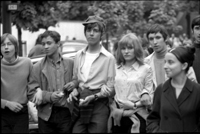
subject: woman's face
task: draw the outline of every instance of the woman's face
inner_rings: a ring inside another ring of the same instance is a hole
[[[14,57],[15,57],[15,47],[13,43],[7,38],[5,40],[1,45],[1,52],[4,58],[6,59],[10,59]]]
[[[174,77],[178,75],[184,71],[185,71],[183,68],[183,64],[177,59],[175,55],[171,53],[167,53],[165,56],[165,62],[164,67],[167,77],[173,78]]]
[[[135,59],[134,49],[133,45],[129,45],[131,44],[124,46],[121,48],[121,52],[126,62],[127,61],[131,61]]]

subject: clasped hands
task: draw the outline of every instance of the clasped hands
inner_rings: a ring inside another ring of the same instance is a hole
[[[134,112],[134,103],[130,101],[119,101],[119,106],[123,108],[124,109],[123,116],[127,116],[130,117],[133,113],[134,115],[135,110]],[[143,106],[141,105],[145,106],[149,106],[151,104],[150,97],[148,94],[143,94],[141,97],[139,102],[138,103],[139,105],[137,106]]]
[[[72,91],[75,87],[74,83],[72,82],[67,83],[65,86],[64,84],[63,91],[59,91],[61,90],[53,92],[51,96],[51,101],[54,103],[58,102],[65,94],[67,94]]]
[[[80,99],[78,100],[78,98],[77,98],[79,94],[78,90],[75,88],[69,95],[69,96],[67,100],[70,104],[73,100],[77,101],[79,101],[79,106],[87,106],[90,102],[94,100],[94,95],[90,95],[88,96],[84,99]],[[85,90],[82,88],[89,88],[85,86],[81,86],[79,87],[83,89],[80,90]]]

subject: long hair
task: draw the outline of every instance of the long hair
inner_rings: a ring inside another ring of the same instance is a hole
[[[121,49],[124,47],[133,46],[134,50],[134,53],[136,61],[141,65],[145,64],[144,63],[144,59],[143,50],[141,43],[141,42],[138,37],[134,34],[133,33],[129,33],[125,35],[124,35],[118,43],[117,53],[116,56],[117,64],[120,65],[121,63],[125,64],[125,60],[122,54]]]
[[[15,57],[17,57],[19,49],[19,45],[18,41],[12,34],[8,33],[4,33],[1,37],[1,45],[6,39],[7,37],[14,46],[15,48]]]

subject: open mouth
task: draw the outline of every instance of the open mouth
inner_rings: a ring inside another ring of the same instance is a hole
[[[9,51],[6,51],[3,53],[8,54],[9,54]]]

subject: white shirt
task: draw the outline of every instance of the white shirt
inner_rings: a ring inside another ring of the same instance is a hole
[[[99,53],[96,53],[94,54],[86,52],[85,60],[81,71],[82,71],[83,75],[85,79],[85,82],[88,78],[91,66],[95,59],[98,57]]]
[[[116,72],[115,83],[114,88],[115,86],[115,93],[116,91],[115,99],[117,102],[124,101],[128,101],[135,102],[140,100],[140,96],[144,93],[148,93],[149,94],[152,92],[153,88],[153,74],[152,70],[150,66],[146,64],[142,65],[139,65],[136,61],[132,66],[132,68],[128,71],[125,70],[123,66],[123,65],[117,67]]]

